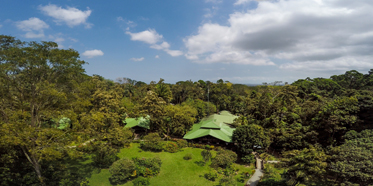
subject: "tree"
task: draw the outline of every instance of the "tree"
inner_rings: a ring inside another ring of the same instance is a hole
[[[53,42],[21,42],[13,37],[0,35],[0,82],[1,88],[0,92],[2,105],[1,110],[1,129],[6,135],[0,137],[0,141],[4,141],[16,148],[19,148],[32,166],[39,180],[41,185],[45,185],[45,179],[42,174],[41,165],[42,161],[49,161],[57,159],[63,156],[64,152],[74,150],[64,148],[70,141],[69,132],[56,129],[43,127],[43,123],[63,115],[69,117],[73,107],[70,103],[68,98],[72,98],[79,78],[83,76],[84,70],[82,66],[86,62],[79,60],[79,53],[71,49],[66,50],[58,48],[57,44]]]
[[[326,179],[325,178],[327,165],[327,161],[328,157],[322,149],[312,146],[307,149],[290,151],[283,153],[284,156],[283,163],[288,169],[285,175],[287,179],[287,185],[291,186],[302,185],[323,185],[323,183]]]
[[[371,157],[373,157],[373,130],[365,130],[359,133],[353,131],[349,131],[345,136],[346,140],[344,144],[333,148],[331,152],[330,164],[329,168],[330,172],[330,177],[335,179],[331,180],[331,181],[340,185],[368,185],[373,183],[373,161]]]
[[[237,154],[235,152],[228,150],[219,150],[216,155],[212,160],[211,166],[215,168],[221,167],[222,168],[226,168],[232,165],[237,159]]]
[[[171,103],[170,102],[172,98],[172,93],[169,85],[164,83],[164,79],[161,78],[159,82],[156,85],[155,93],[167,103]]]
[[[156,131],[160,129],[161,129],[162,124],[164,121],[165,113],[164,111],[166,103],[162,98],[158,97],[156,93],[152,91],[148,91],[146,96],[145,97],[141,102],[140,110],[142,114],[151,116],[150,117],[150,119],[151,123],[150,128],[152,131]]]
[[[248,154],[252,152],[252,151],[261,150],[265,150],[270,144],[270,140],[268,136],[264,131],[264,130],[261,126],[253,124],[249,125],[244,125],[240,126],[233,132],[232,141],[237,147],[239,152],[243,153],[244,154]]]
[[[133,177],[137,175],[134,174],[136,170],[136,164],[132,160],[125,158],[123,158],[115,162],[110,166],[109,171],[111,175],[110,180],[112,182],[116,184],[119,184],[124,182],[133,176]]]
[[[193,125],[195,121],[195,116],[197,115],[197,111],[193,108],[187,105],[182,106],[178,105],[167,105],[165,108],[165,115],[166,115],[160,129],[159,129],[162,133],[167,134],[167,136],[171,135],[181,137],[187,132],[188,132]]]

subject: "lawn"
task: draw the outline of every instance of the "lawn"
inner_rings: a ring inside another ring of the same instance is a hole
[[[218,185],[218,180],[214,182],[208,180],[203,177],[204,173],[209,172],[210,168],[209,166],[210,162],[204,166],[200,166],[199,161],[202,161],[201,153],[202,149],[196,148],[190,148],[190,147],[182,149],[180,152],[175,153],[161,152],[157,153],[145,151],[140,150],[138,143],[133,143],[130,148],[124,148],[118,153],[118,157],[122,158],[127,157],[127,158],[138,157],[142,158],[159,157],[162,161],[161,171],[157,176],[150,178],[150,185],[161,185],[169,186],[167,185],[188,186],[201,186],[199,185],[209,186]],[[91,186],[111,186],[109,180],[110,174],[108,169],[101,169],[100,173],[94,173],[88,178]],[[235,167],[239,168],[239,173],[244,171],[245,172],[249,171],[251,173],[254,168],[253,166],[247,167],[243,165],[234,164]],[[192,160],[184,160],[183,156],[188,153],[194,154]],[[131,186],[134,184],[130,181],[123,185],[127,186]],[[239,183],[238,181],[237,185],[242,186],[245,184],[243,183]],[[215,151],[212,151],[213,155],[215,155]],[[236,175],[235,178],[239,176],[240,175]]]

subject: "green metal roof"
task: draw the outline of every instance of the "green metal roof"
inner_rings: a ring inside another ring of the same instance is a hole
[[[147,118],[142,117],[136,118],[126,118],[124,122],[125,123],[126,123],[125,127],[123,128],[131,128],[137,126],[148,129],[150,129],[150,123],[149,116],[145,117]]]
[[[236,129],[229,127],[231,126],[227,125],[233,123],[234,119],[238,117],[229,113],[228,111],[223,111],[219,114],[214,114],[207,117],[201,120],[201,122],[194,124],[192,130],[185,135],[183,139],[194,139],[206,136],[211,136],[226,142],[232,142],[232,137],[233,131]]]

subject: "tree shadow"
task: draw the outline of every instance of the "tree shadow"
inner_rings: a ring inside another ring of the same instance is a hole
[[[86,162],[89,160],[89,157],[83,157],[75,159],[71,159],[69,158],[64,160],[64,163],[66,167],[66,170],[70,171],[69,172],[69,179],[72,180],[83,180],[92,176],[92,174],[101,172],[100,171],[100,169],[94,166],[93,162],[85,163]]]
[[[204,161],[200,160],[201,161],[195,161],[194,163],[198,165],[199,166],[205,166],[206,163]]]

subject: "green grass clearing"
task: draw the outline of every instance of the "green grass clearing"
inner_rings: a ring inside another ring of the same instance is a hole
[[[190,147],[182,149],[181,151],[176,153],[160,152],[156,153],[147,151],[142,151],[139,147],[139,143],[133,143],[130,148],[122,148],[118,154],[118,157],[123,158],[131,158],[136,157],[143,158],[159,157],[162,161],[161,171],[157,176],[150,178],[150,185],[161,185],[169,186],[167,185],[188,186],[198,186],[202,185],[207,186],[211,186],[218,185],[218,179],[214,182],[208,180],[203,177],[205,173],[209,172],[210,168],[209,166],[211,162],[208,162],[207,165],[203,166],[198,165],[198,162],[203,160],[201,154],[202,149],[196,148],[190,148]],[[108,169],[101,169],[100,173],[93,173],[89,179],[91,186],[111,186],[109,180],[110,174]],[[239,173],[244,172],[250,172],[250,174],[255,167],[251,166],[247,167],[243,165],[236,164],[233,166],[238,167],[239,171],[235,178],[239,177]],[[183,158],[186,153],[191,153],[194,157],[190,160],[184,160]],[[124,184],[126,186],[131,186],[133,185],[131,181]],[[245,184],[237,182],[237,186],[242,186]],[[215,156],[216,152],[212,151],[213,156]]]

